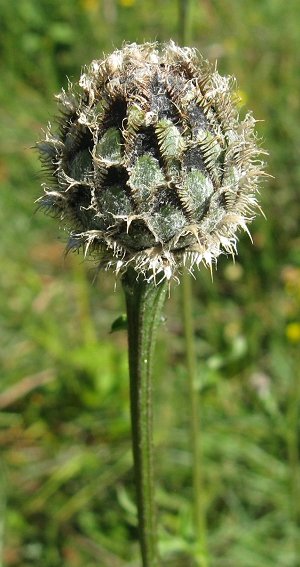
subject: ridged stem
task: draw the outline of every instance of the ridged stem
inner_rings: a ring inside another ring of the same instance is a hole
[[[157,329],[160,321],[161,313],[166,295],[166,283],[157,285],[138,279],[136,273],[133,269],[129,269],[123,277],[122,281],[125,294],[128,325],[128,342],[130,385],[130,396],[133,454],[137,502],[139,537],[141,549],[143,567],[159,567],[155,503],[154,498],[153,451],[152,367],[153,355]]]
[[[200,394],[197,384],[197,367],[196,354],[192,308],[192,290],[191,277],[187,270],[184,270],[181,280],[182,312],[185,342],[186,365],[188,382],[189,400],[190,432],[190,441],[192,457],[193,483],[193,495],[194,535],[196,544],[195,555],[195,559],[199,567],[208,567],[208,562],[206,544],[206,519],[204,499],[203,472],[203,463],[200,432]]]

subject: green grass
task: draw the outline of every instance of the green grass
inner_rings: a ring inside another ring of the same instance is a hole
[[[109,273],[100,273],[94,283],[94,265],[75,255],[63,258],[66,236],[52,219],[33,213],[41,179],[37,155],[31,148],[56,108],[52,94],[67,84],[66,75],[75,81],[83,64],[127,40],[176,39],[177,19],[176,4],[170,0],[161,5],[153,0],[114,3],[85,1],[0,2],[1,110],[0,178],[1,182],[1,296],[0,314],[1,328],[0,439],[2,464],[0,469],[2,503],[6,499],[2,560],[5,567],[122,567],[139,567],[130,442],[126,340],[125,332],[109,333],[113,321],[125,310],[121,290]],[[274,176],[262,189],[261,202],[268,219],[258,218],[252,226],[254,245],[242,236],[236,265],[228,258],[221,258],[212,284],[209,273],[202,269],[193,285],[199,381],[203,407],[202,428],[209,549],[212,567],[297,567],[300,535],[299,452],[300,283],[299,222],[299,157],[300,135],[298,111],[299,89],[300,6],[297,1],[256,0],[205,1],[193,3],[191,42],[212,59],[218,58],[220,72],[235,74],[245,102],[263,122],[258,125],[263,144],[270,152],[268,172]],[[184,348],[179,307],[179,289],[175,286],[167,303],[166,318],[161,327],[156,364],[156,405],[155,426],[160,542],[165,566],[184,567],[191,565],[192,519],[188,400],[184,363]]]

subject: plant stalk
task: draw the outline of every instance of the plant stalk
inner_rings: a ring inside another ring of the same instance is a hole
[[[183,46],[188,44],[190,40],[190,8],[191,10],[190,0],[179,0],[178,5],[178,16],[179,14],[178,23],[178,35],[179,43]]]
[[[167,284],[163,283],[156,285],[137,278],[136,272],[129,268],[123,277],[122,282],[126,300],[128,331],[129,370],[130,378],[130,398],[133,454],[137,502],[139,537],[141,549],[143,567],[159,567],[155,503],[154,498],[153,451],[152,367],[153,357],[156,336],[166,295]]]
[[[290,394],[286,420],[287,424],[286,433],[286,438],[290,477],[290,505],[291,519],[294,525],[294,545],[295,561],[300,555],[300,545],[298,529],[297,529],[300,524],[300,469],[299,465],[300,461],[299,440],[299,413],[300,391],[300,387],[296,361],[293,356],[293,364],[291,366],[291,375]]]
[[[192,311],[192,290],[191,277],[187,270],[184,268],[181,280],[181,290],[182,312],[185,342],[185,348],[188,382],[190,418],[190,442],[192,458],[193,482],[193,505],[195,548],[195,558],[196,562],[199,567],[208,567],[206,536],[206,520],[205,505],[203,501],[204,494],[203,479],[203,463],[200,434],[200,406],[199,393],[197,387],[197,368],[194,329]],[[188,45],[190,38],[190,14],[191,4],[190,0],[179,0],[179,9],[178,32],[179,40],[182,45]]]
[[[206,518],[204,498],[203,473],[203,462],[201,445],[200,426],[200,394],[197,385],[197,369],[196,354],[192,308],[192,290],[191,277],[186,268],[183,272],[181,282],[182,312],[185,342],[185,348],[190,408],[190,439],[192,458],[193,482],[193,496],[194,534],[196,546],[195,553],[196,562],[199,567],[208,567],[207,551],[206,546]]]

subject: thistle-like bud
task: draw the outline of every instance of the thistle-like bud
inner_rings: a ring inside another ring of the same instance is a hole
[[[246,230],[256,205],[256,192],[263,165],[260,159],[254,129],[255,121],[250,113],[240,122],[233,94],[233,81],[231,77],[223,77],[193,49],[177,47],[172,41],[160,47],[156,44],[129,44],[102,60],[95,60],[83,71],[77,89],[71,85],[57,97],[62,111],[58,132],[53,134],[49,128],[44,140],[38,143],[41,159],[49,174],[43,197],[39,200],[42,206],[58,215],[66,223],[69,234],[68,250],[84,246],[85,251],[95,253],[101,266],[123,272],[129,265],[149,280],[175,277],[179,267],[186,264],[192,269],[203,261],[210,267],[222,251],[234,254],[236,250],[236,232],[239,227]]]

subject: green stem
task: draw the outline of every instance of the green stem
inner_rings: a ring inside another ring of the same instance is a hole
[[[3,556],[4,538],[6,513],[6,498],[7,486],[6,469],[4,464],[0,459],[0,567],[3,567],[4,563],[3,562]]]
[[[203,461],[202,456],[200,434],[200,412],[199,395],[196,382],[197,380],[197,369],[194,330],[192,312],[192,294],[191,277],[186,268],[183,272],[181,282],[182,308],[185,342],[186,359],[190,405],[190,430],[192,461],[193,479],[194,534],[196,543],[195,555],[195,559],[199,567],[208,567],[207,551],[206,544],[206,521],[205,506],[203,500],[204,492],[202,466]],[[190,37],[190,22],[189,13],[191,8],[191,4],[190,0],[179,0],[179,13],[178,30],[179,40],[182,45],[188,44]]]
[[[190,429],[192,460],[193,478],[194,533],[196,542],[196,559],[198,567],[207,567],[208,565],[206,546],[206,526],[203,479],[203,463],[201,447],[200,430],[199,426],[200,424],[200,394],[197,385],[197,370],[196,355],[192,309],[192,292],[191,277],[187,270],[184,270],[181,281],[182,299],[182,309],[185,343],[186,360],[190,403]]]
[[[298,529],[300,521],[300,469],[299,465],[300,461],[299,440],[299,433],[298,429],[299,415],[300,387],[297,369],[297,364],[294,357],[292,358],[294,364],[291,365],[291,381],[289,401],[287,416],[286,438],[289,464],[290,478],[290,506],[291,518],[294,525],[294,546],[295,558],[300,556],[300,545]]]
[[[139,536],[141,548],[143,567],[158,567],[157,533],[154,494],[153,463],[152,386],[152,361],[156,335],[166,294],[166,283],[156,285],[137,278],[137,273],[132,269],[128,269],[122,281],[126,299],[128,326],[129,371],[130,375],[130,395],[133,451],[138,514]]]
[[[178,25],[178,32],[179,42],[181,45],[185,45],[189,43],[190,35],[190,20],[189,16],[190,8],[190,4],[189,0],[179,0],[178,7],[179,14]]]

